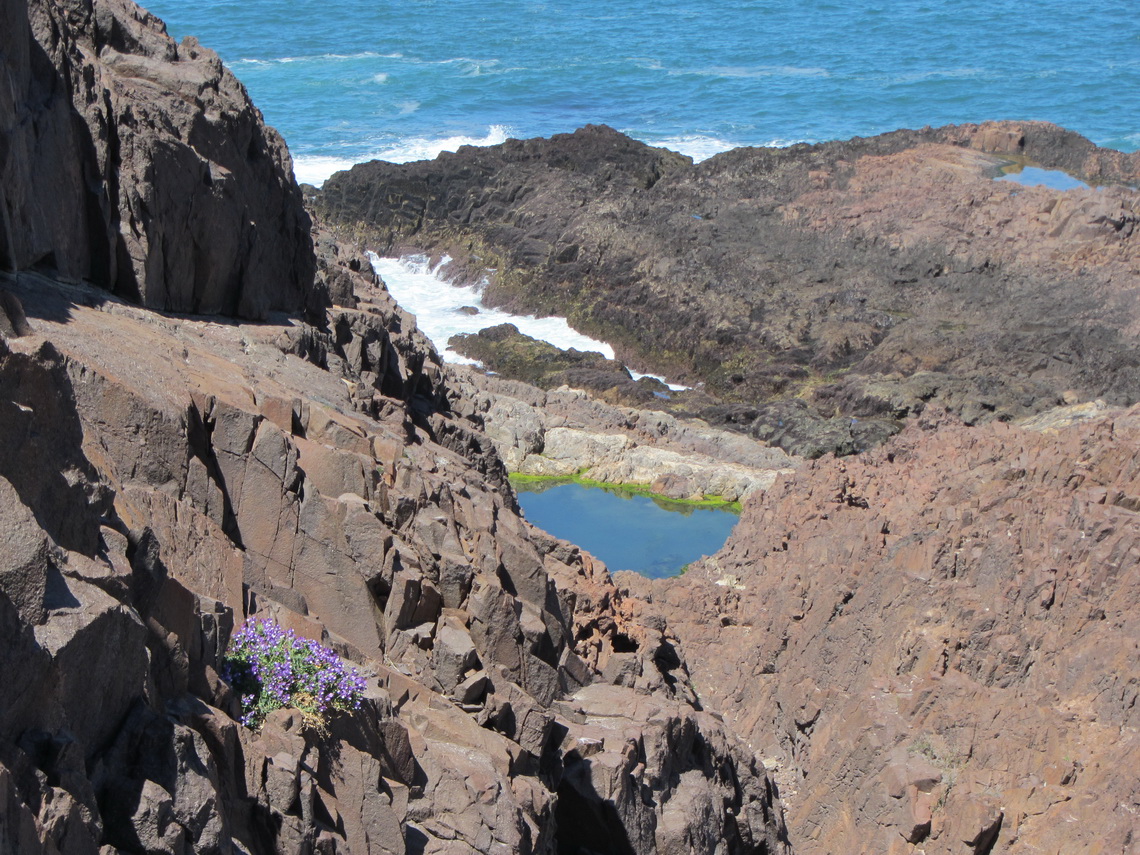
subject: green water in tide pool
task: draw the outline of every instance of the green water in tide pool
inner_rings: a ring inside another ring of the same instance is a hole
[[[700,507],[662,500],[610,488],[562,482],[520,482],[515,484],[521,506],[530,522],[556,536],[574,543],[606,563],[609,570],[633,570],[652,578],[662,578],[679,574],[684,565],[720,550],[739,517],[728,509]]]

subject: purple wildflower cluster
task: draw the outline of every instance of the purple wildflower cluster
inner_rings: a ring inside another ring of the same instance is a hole
[[[222,675],[233,687],[241,699],[242,724],[258,729],[267,715],[276,709],[291,707],[301,712],[307,724],[321,730],[330,712],[359,709],[366,682],[354,668],[347,668],[333,651],[310,639],[300,638],[291,630],[287,631],[270,619],[250,619],[232,638],[230,650],[225,659]]]

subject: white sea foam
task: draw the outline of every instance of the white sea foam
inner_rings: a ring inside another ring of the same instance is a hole
[[[637,372],[627,368],[633,380],[639,380],[643,378],[650,378],[659,381],[672,391],[683,391],[692,388],[684,385],[669,383],[663,376],[652,374],[645,374]]]
[[[362,59],[387,58],[400,58],[403,54],[382,54],[370,51],[364,51],[350,54],[338,54],[334,53],[294,56],[277,57],[265,59],[242,57],[229,64],[238,66],[243,65],[255,65],[288,64],[302,62],[329,61],[350,61]]]
[[[294,160],[294,174],[298,183],[306,183],[320,187],[326,179],[336,172],[351,168],[355,163],[353,159],[322,156],[296,156]]]
[[[754,145],[758,147],[783,148],[802,143],[809,143],[813,140],[775,138],[765,142],[753,143],[736,143],[710,136],[692,135],[651,139],[643,136],[638,136],[636,131],[626,131],[626,133],[650,145],[661,147],[692,157],[695,162],[700,162],[718,154],[746,145]]]
[[[934,69],[922,72],[893,76],[887,79],[888,83],[904,84],[918,83],[933,80],[944,80],[967,79],[975,78],[986,74],[985,69],[975,68],[956,68],[954,69]]]
[[[826,69],[817,67],[773,66],[719,66],[708,69],[689,72],[704,76],[747,78],[785,77],[829,77],[830,73]]]
[[[473,333],[485,328],[511,322],[524,334],[549,343],[559,348],[599,353],[610,359],[615,359],[614,349],[608,344],[591,338],[572,329],[564,318],[523,316],[484,306],[479,288],[449,284],[440,274],[451,260],[446,256],[433,270],[424,256],[413,256],[401,259],[383,258],[369,251],[368,256],[376,273],[384,279],[389,291],[401,306],[415,315],[419,327],[428,337],[447,361],[462,364],[479,364],[452,351],[447,344],[452,335]],[[649,377],[660,381],[672,391],[682,391],[691,387],[670,383],[662,376],[629,371],[634,380]],[[460,310],[472,307],[478,309],[478,315]]]
[[[374,157],[396,163],[401,163],[432,159],[442,152],[453,152],[463,145],[486,146],[499,144],[506,141],[513,132],[508,125],[492,125],[484,137],[475,137],[459,135],[440,138],[410,138],[402,141],[396,145],[379,151]]]
[[[382,258],[373,253],[368,253],[373,268],[385,281],[389,291],[401,306],[416,315],[418,326],[448,361],[464,363],[471,362],[448,348],[448,340],[454,335],[473,332],[504,323],[512,323],[524,334],[550,343],[559,348],[597,352],[613,360],[614,352],[610,345],[581,334],[572,329],[564,318],[521,316],[483,306],[479,289],[469,286],[452,285],[439,276],[448,258],[434,269],[429,268],[427,259],[422,256],[414,256],[402,259]],[[459,310],[465,307],[476,307],[478,314],[469,314]]]
[[[827,78],[832,75],[827,69],[819,67],[802,67],[782,65],[783,66],[716,66],[704,68],[681,67],[677,68],[659,68],[670,76],[679,76],[692,75],[700,77],[733,78],[760,78],[781,77],[804,78]],[[656,67],[648,70],[658,70]]]
[[[506,141],[512,133],[512,129],[505,125],[492,125],[484,137],[456,136],[437,138],[409,138],[391,146],[364,153],[354,158],[317,155],[298,155],[294,157],[294,173],[298,182],[320,186],[335,172],[351,168],[355,164],[378,159],[398,163],[432,159],[444,151],[454,151],[463,145],[484,146],[495,145]],[[420,106],[419,102],[409,101],[399,105],[401,115],[413,114]]]
[[[697,135],[686,135],[677,137],[670,137],[652,140],[641,138],[647,144],[668,149],[689,156],[696,162],[700,162],[712,156],[734,148],[738,145],[715,137]],[[629,135],[636,137],[635,132]]]

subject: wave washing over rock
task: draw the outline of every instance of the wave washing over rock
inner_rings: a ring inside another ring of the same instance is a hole
[[[1,102],[0,230],[0,515],[6,542],[0,560],[0,851],[17,853],[489,853],[620,852],[774,853],[788,851],[776,789],[748,748],[696,702],[682,654],[665,624],[637,622],[602,564],[526,524],[472,402],[449,386],[435,351],[351,249],[310,228],[284,150],[213,55],[189,41],[174,46],[156,19],[120,0],[57,3],[2,0],[0,7]],[[257,732],[239,724],[240,701],[219,673],[229,637],[246,617],[266,617],[331,647],[367,678],[362,708],[315,732],[289,709],[272,712]]]

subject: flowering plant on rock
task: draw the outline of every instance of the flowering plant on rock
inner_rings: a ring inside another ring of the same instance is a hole
[[[331,713],[359,709],[366,683],[355,668],[348,668],[333,651],[310,639],[300,638],[291,630],[286,631],[272,619],[249,619],[232,638],[229,652],[225,657],[221,676],[231,684],[240,699],[243,724],[257,730],[271,711],[287,707],[299,710],[306,727],[324,733]]]

